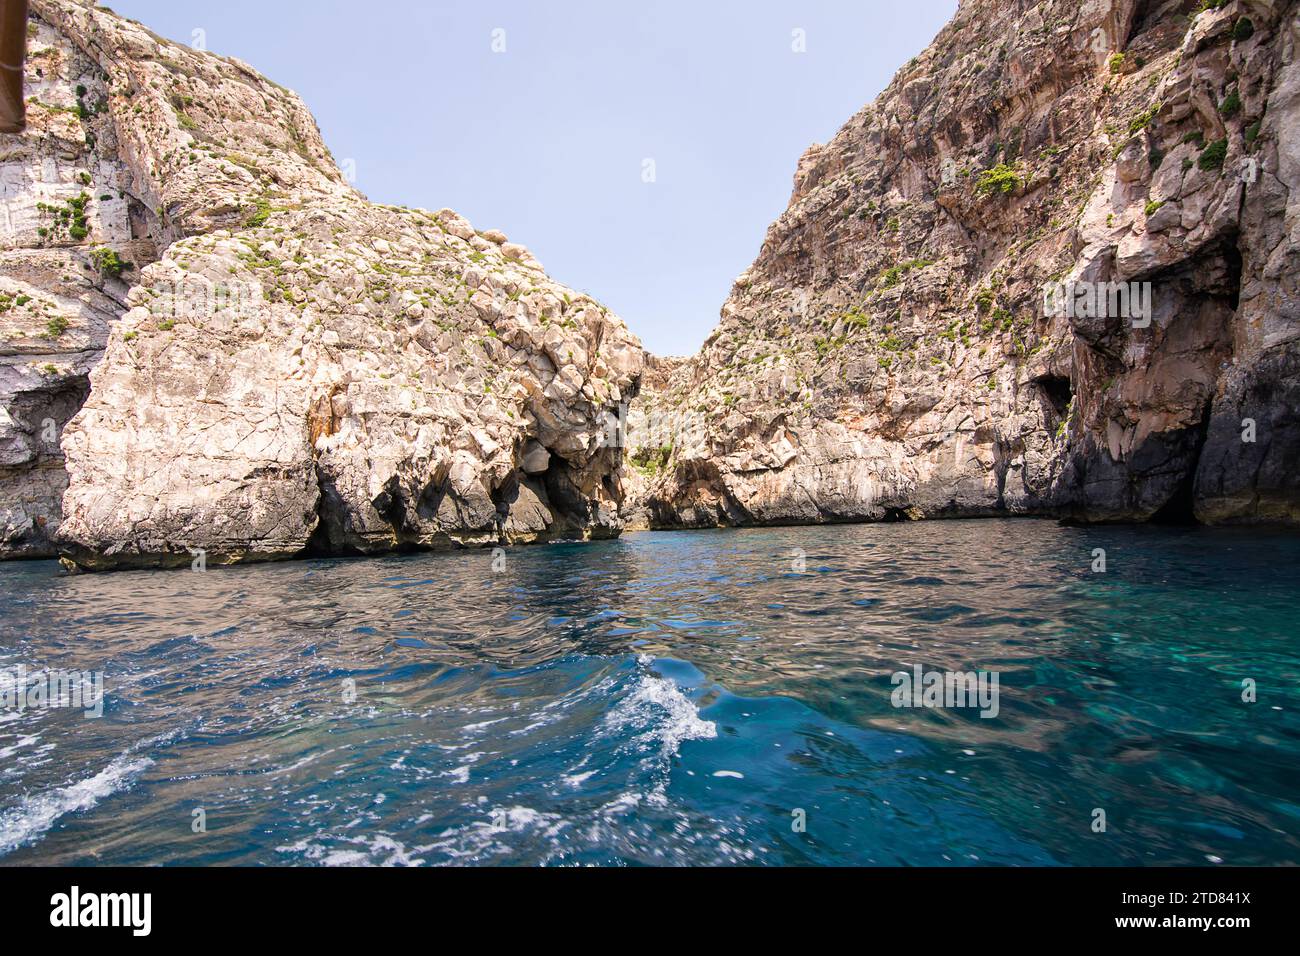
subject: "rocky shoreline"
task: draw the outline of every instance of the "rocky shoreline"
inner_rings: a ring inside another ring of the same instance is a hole
[[[75,571],[224,564],[321,554],[346,555],[612,537],[625,530],[1029,515],[1072,521],[1300,525],[1300,34],[1293,1],[1048,0],[1029,7],[1004,0],[963,0],[951,24],[833,139],[799,160],[792,200],[722,308],[721,323],[694,357],[648,355],[624,322],[595,300],[552,281],[527,249],[454,213],[373,205],[347,183],[300,99],[237,60],[188,49],[82,0],[32,0],[27,70],[29,130],[0,136],[0,178],[6,199],[0,251],[0,558],[59,558]]]
[[[1295,3],[1116,2],[1015,4],[969,0],[928,49],[906,65],[879,99],[800,160],[790,209],[773,224],[757,260],[736,282],[718,327],[699,354],[676,366],[666,382],[641,396],[659,418],[692,418],[682,440],[639,448],[648,486],[636,507],[659,527],[1034,513],[1084,521],[1300,524],[1300,259],[1300,160]],[[1103,308],[1048,308],[1045,298],[1060,290],[1104,290]],[[1145,314],[1129,316],[1107,299],[1130,292]]]
[[[550,280],[531,253],[496,230],[477,231],[458,214],[370,204],[345,181],[299,98],[238,62],[173,44],[101,8],[68,0],[35,0],[28,69],[30,129],[6,139],[2,175],[11,199],[1,291],[13,298],[5,371],[10,388],[2,429],[5,555],[53,556],[80,570],[189,565],[198,551],[209,565],[268,559],[311,551],[344,554],[610,535],[618,531],[619,455],[603,442],[606,408],[635,397],[644,351],[622,321],[599,303]],[[88,352],[35,368],[44,339]],[[32,257],[61,264],[40,272],[15,267]],[[26,491],[48,471],[45,490]]]

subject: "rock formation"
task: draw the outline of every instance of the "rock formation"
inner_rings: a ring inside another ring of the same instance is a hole
[[[0,137],[0,337],[0,557],[61,555],[72,568],[152,567],[274,558],[604,536],[631,528],[1032,514],[1086,521],[1300,522],[1300,81],[1296,0],[962,0],[955,18],[874,103],[799,161],[792,200],[722,309],[722,321],[696,357],[649,358],[621,321],[595,301],[552,282],[527,249],[454,214],[372,205],[345,181],[301,100],[240,62],[176,45],[83,0],[33,0],[28,68],[30,130]]]
[[[0,325],[0,556],[53,556],[61,497],[68,482],[59,441],[63,428],[89,394],[88,373],[102,353],[110,325],[123,311],[129,278],[136,266],[153,260],[168,231],[140,194],[145,184],[133,177],[115,126],[103,108],[107,95],[106,77],[91,58],[66,40],[50,19],[35,16],[29,22],[26,82],[28,131],[21,135],[0,135]]]
[[[170,43],[102,8],[71,0],[34,0],[28,80],[34,97],[30,130],[0,139],[7,208],[2,291],[14,301],[0,319],[10,329],[1,385],[7,552],[46,554],[53,535],[68,565],[86,569],[189,564],[200,551],[207,564],[319,553],[353,553],[618,533],[620,453],[606,442],[605,409],[635,396],[644,353],[620,320],[596,302],[551,281],[528,250],[495,231],[478,232],[453,211],[429,212],[370,204],[344,181],[300,99],[239,62]]]
[[[665,443],[662,428],[629,433],[631,462],[641,473],[625,513],[636,523],[660,527],[867,520],[964,515],[1041,514],[1088,521],[1169,519],[1214,522],[1300,522],[1300,259],[1300,81],[1296,3],[1279,0],[963,0],[952,23],[828,144],[811,148],[799,162],[791,206],[770,229],[756,263],[739,278],[703,351],[643,389],[640,415],[681,426]]]

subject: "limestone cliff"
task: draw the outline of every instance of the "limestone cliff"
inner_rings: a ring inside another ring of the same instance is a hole
[[[907,64],[880,98],[798,162],[793,199],[734,288],[702,353],[686,359],[648,358],[621,321],[592,299],[552,282],[528,250],[455,214],[372,205],[345,182],[302,101],[240,62],[177,45],[84,0],[33,0],[27,72],[29,131],[0,138],[0,557],[62,555],[69,566],[91,569],[243,560],[615,535],[620,529],[1029,513],[1083,520],[1300,521],[1300,308],[1296,290],[1300,223],[1300,94],[1296,0],[966,0],[930,48]]]
[[[131,147],[118,139],[119,130],[107,112],[108,78],[93,59],[67,40],[52,19],[36,15],[29,20],[26,94],[29,129],[22,135],[0,134],[0,401],[0,556],[50,556],[55,552],[51,536],[59,524],[61,495],[68,484],[60,444],[61,431],[89,392],[88,373],[102,353],[110,324],[123,310],[129,279],[137,267],[152,260],[171,232],[155,211],[159,204],[143,195],[149,183],[135,175],[123,155]]]
[[[603,442],[605,409],[635,395],[644,353],[620,320],[593,300],[550,281],[528,250],[495,231],[478,232],[451,210],[436,212],[372,205],[345,183],[301,100],[241,63],[170,43],[102,8],[71,0],[33,0],[30,130],[0,139],[6,213],[0,294],[11,297],[0,389],[6,548],[9,554],[47,554],[53,537],[70,565],[85,568],[186,565],[201,550],[209,563],[287,556],[614,534],[619,528],[619,453]]]
[[[755,264],[739,278],[703,351],[642,393],[641,414],[677,427],[666,443],[662,428],[628,436],[641,483],[627,515],[652,526],[810,522],[956,515],[1041,514],[1084,520],[1198,519],[1208,522],[1300,522],[1300,142],[1297,4],[1283,0],[966,0],[931,46],[905,66],[878,100],[799,162],[791,206],[770,229]]]

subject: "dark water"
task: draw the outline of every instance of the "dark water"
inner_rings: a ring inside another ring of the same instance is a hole
[[[1268,533],[1156,529],[1069,529],[1035,520],[638,534],[616,542],[513,549],[495,574],[490,551],[188,571],[63,577],[52,563],[0,565],[0,666],[104,671],[108,701],[99,720],[71,710],[0,711],[0,861],[11,864],[1208,864],[1300,863],[1300,536]],[[999,714],[984,719],[973,708],[902,709],[892,706],[890,674],[913,666],[999,674]],[[1106,549],[1106,573],[1091,571],[1094,547]],[[1258,701],[1242,702],[1244,678],[1256,680]],[[1106,811],[1106,832],[1093,832],[1094,809]],[[207,832],[192,832],[201,807]]]

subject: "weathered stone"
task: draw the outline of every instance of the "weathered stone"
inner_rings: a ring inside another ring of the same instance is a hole
[[[301,100],[245,65],[165,41],[106,10],[74,0],[32,0],[36,31],[27,79],[36,98],[29,132],[5,140],[0,176],[9,185],[0,314],[8,345],[0,351],[0,479],[7,493],[0,515],[0,547],[8,554],[50,554],[56,541],[68,566],[86,569],[189,564],[200,550],[209,564],[283,557],[311,551],[346,553],[617,534],[619,453],[597,442],[604,408],[593,399],[597,391],[636,394],[641,348],[619,319],[583,295],[549,281],[526,250],[497,233],[481,238],[460,215],[371,205],[344,181]],[[41,207],[78,196],[83,188],[96,196],[85,203],[86,235],[40,235]],[[542,321],[551,351],[567,358],[558,372],[530,340],[535,323],[517,301],[525,292],[552,305]],[[92,245],[132,256],[125,282],[89,265]],[[543,455],[546,486],[521,491],[525,458],[535,473]],[[605,377],[590,384],[574,362],[600,356]]]
[[[812,146],[798,161],[791,203],[732,292],[701,354],[689,359],[649,359],[621,321],[591,299],[550,281],[527,248],[456,214],[371,205],[345,182],[301,100],[241,63],[173,44],[84,0],[34,0],[28,133],[0,137],[0,180],[7,202],[0,247],[0,557],[62,555],[80,569],[187,564],[202,550],[210,563],[615,534],[621,528],[1039,513],[1086,521],[1167,519],[1300,523],[1300,87],[1294,5],[1245,0],[1184,19],[1140,0],[963,1],[951,25],[828,144]],[[1151,284],[1150,314],[1045,310],[1045,288]],[[1247,40],[1230,37],[1243,8],[1256,26]],[[625,449],[609,410],[628,403]]]
[[[521,463],[521,468],[526,474],[535,475],[545,472],[549,468],[550,460],[550,454],[545,447],[535,440],[529,440],[524,447]]]
[[[967,0],[930,48],[906,64],[879,99],[799,160],[790,206],[772,226],[756,262],[737,280],[718,326],[697,357],[651,364],[627,437],[634,477],[624,513],[637,527],[808,522],[956,515],[1039,514],[1089,520],[1297,521],[1300,508],[1297,352],[1300,347],[1300,77],[1294,4],[1236,3],[1185,18],[1138,0],[1051,0],[1036,4]],[[1070,315],[1044,310],[1044,288],[1062,283],[1151,283],[1151,321],[1110,311]],[[1248,40],[1230,40],[1231,27],[1247,8],[1256,28]],[[1240,441],[1245,417],[1259,425],[1256,445]],[[679,420],[666,434],[646,423]]]

